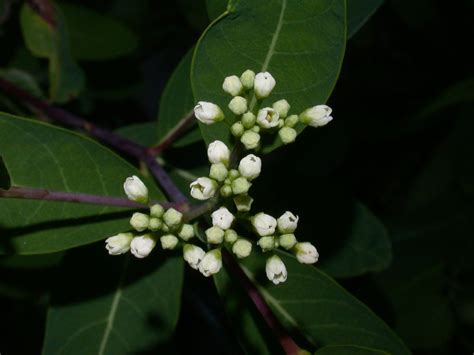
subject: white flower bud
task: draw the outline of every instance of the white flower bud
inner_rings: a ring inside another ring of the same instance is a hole
[[[239,258],[243,258],[248,257],[251,253],[252,247],[252,243],[249,241],[245,239],[239,239],[233,244],[232,249],[233,253]]]
[[[215,226],[208,228],[205,232],[207,240],[208,243],[213,244],[219,244],[223,242],[224,238],[224,230],[216,226]]]
[[[199,270],[204,276],[208,277],[219,272],[222,266],[222,257],[220,249],[215,249],[206,253],[202,259],[199,265]]]
[[[279,232],[283,234],[288,233],[292,233],[296,230],[299,218],[289,211],[286,211],[283,215],[279,217],[277,222],[278,224],[278,228]]]
[[[123,185],[124,190],[129,200],[137,202],[146,204],[148,201],[148,190],[144,183],[136,176],[131,176],[133,177],[128,177],[125,181]]]
[[[250,188],[252,184],[245,178],[244,177],[240,177],[232,181],[231,185],[232,191],[235,195],[246,194]]]
[[[242,115],[246,112],[248,107],[247,104],[247,100],[244,98],[240,96],[235,96],[229,103],[228,107],[233,114],[238,115]]]
[[[153,217],[159,218],[162,217],[163,213],[164,213],[164,209],[161,205],[157,204],[156,204],[150,207],[150,215]]]
[[[276,84],[275,80],[271,74],[267,72],[261,72],[256,75],[254,83],[254,88],[255,94],[258,99],[260,99],[268,97],[271,93]]]
[[[253,149],[257,148],[260,142],[260,135],[257,133],[250,130],[248,130],[242,135],[240,140],[247,150]]]
[[[256,121],[256,117],[251,111],[244,113],[241,119],[241,121],[244,127],[248,129],[250,129],[255,125]]]
[[[170,228],[174,228],[180,225],[182,221],[183,215],[182,213],[173,208],[169,208],[164,214],[163,216],[163,220],[166,225]]]
[[[261,248],[263,252],[272,250],[276,247],[274,237],[272,236],[264,236],[266,237],[261,237],[257,243]]]
[[[334,118],[331,116],[332,110],[329,106],[325,105],[318,105],[304,111],[300,116],[300,121],[305,124],[309,125],[313,127],[318,127],[323,126],[330,122]]]
[[[218,140],[216,140],[209,144],[207,152],[208,156],[208,158],[211,164],[215,164],[222,163],[226,165],[228,164],[230,156],[230,151],[226,145],[222,142]]]
[[[279,236],[279,245],[285,249],[288,250],[294,247],[297,242],[295,235],[291,233],[287,234],[283,234]]]
[[[236,75],[232,75],[225,78],[222,87],[225,92],[233,96],[237,96],[238,95],[242,92],[243,86],[240,80]]]
[[[225,180],[228,174],[228,171],[226,167],[223,163],[220,163],[216,164],[212,164],[210,168],[210,170],[209,177],[218,181],[221,182]]]
[[[191,192],[191,196],[196,199],[201,200],[205,200],[209,199],[213,197],[216,191],[218,186],[217,182],[213,180],[206,177],[201,177],[196,180],[190,184]]]
[[[259,236],[265,236],[272,235],[275,231],[277,224],[277,222],[275,218],[269,215],[262,212],[255,215],[252,219],[252,224]]]
[[[175,236],[171,234],[166,234],[168,235],[163,235],[160,239],[161,245],[163,249],[171,250],[175,248],[177,246],[178,242],[178,238]]]
[[[274,102],[272,106],[275,111],[278,112],[278,113],[281,118],[285,118],[287,115],[289,111],[290,107],[289,103],[284,99]]]
[[[243,194],[239,195],[234,198],[234,202],[238,211],[241,212],[247,212],[251,210],[251,206],[254,200],[253,198],[246,194]]]
[[[273,109],[274,108],[267,107],[259,110],[257,117],[257,122],[260,126],[261,127],[267,129],[279,126],[280,121],[278,112]]]
[[[231,132],[233,136],[238,137],[242,136],[245,130],[243,125],[240,121],[235,123],[231,126]]]
[[[205,254],[204,250],[201,248],[197,246],[190,244],[185,244],[183,248],[183,257],[184,259],[192,268],[197,270],[201,261]]]
[[[155,246],[156,245],[156,241],[154,237],[148,234],[146,234],[142,236],[137,236],[132,239],[131,246],[131,252],[135,257],[139,258],[143,258],[149,255]]]
[[[148,226],[151,231],[157,231],[161,229],[163,225],[163,223],[160,219],[153,217],[149,219],[149,224]]]
[[[266,264],[266,272],[267,278],[271,281],[276,285],[283,282],[287,281],[287,271],[285,265],[281,259],[276,255],[275,255],[267,259]]]
[[[145,214],[137,212],[132,215],[132,216],[130,220],[130,224],[135,230],[139,232],[143,231],[147,229],[149,225],[149,216]]]
[[[238,238],[238,235],[235,230],[229,229],[225,231],[224,238],[226,242],[231,244],[235,242]]]
[[[299,119],[298,115],[290,115],[290,116],[286,118],[284,122],[285,126],[292,128],[298,123]]]
[[[240,80],[243,86],[246,90],[252,89],[254,85],[255,75],[255,73],[251,70],[247,70],[241,75]]]
[[[106,239],[106,248],[110,255],[118,255],[126,253],[130,248],[130,244],[133,237],[133,233],[120,233],[110,237]]]
[[[262,163],[260,158],[252,154],[250,154],[241,159],[238,169],[240,174],[240,175],[248,179],[248,180],[252,180],[256,178],[260,175]]]
[[[284,144],[289,144],[295,141],[296,137],[297,137],[297,133],[295,129],[288,127],[282,127],[279,131],[278,133],[281,140]]]
[[[224,230],[226,230],[230,228],[234,220],[234,216],[228,209],[224,207],[220,207],[220,208],[216,210],[211,214],[213,227],[214,226],[218,227]]]
[[[301,243],[297,243],[294,248],[294,252],[295,252],[297,260],[301,263],[304,264],[312,264],[317,262],[319,258],[319,254],[316,249],[311,243],[307,242],[303,242]]]
[[[194,114],[197,119],[201,122],[207,125],[214,124],[212,123],[218,122],[224,119],[224,115],[220,107],[215,104],[208,102],[200,101],[194,108]]]
[[[192,225],[188,224],[183,224],[179,231],[178,232],[178,236],[184,240],[187,241],[194,237],[194,229]]]

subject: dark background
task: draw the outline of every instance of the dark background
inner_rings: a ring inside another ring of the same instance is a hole
[[[339,281],[393,327],[415,354],[471,354],[474,350],[474,162],[474,136],[473,109],[474,87],[472,43],[474,2],[470,0],[458,1],[401,0],[385,2],[378,11],[348,43],[341,76],[329,103],[333,107],[335,119],[328,130],[305,131],[295,144],[266,156],[267,172],[274,186],[291,185],[292,195],[280,198],[267,188],[256,186],[258,201],[268,201],[268,209],[291,205],[298,206],[304,232],[311,233],[311,224],[322,211],[331,212],[327,217],[327,234],[321,236],[321,248],[331,248],[345,205],[356,199],[362,201],[385,223],[393,243],[394,254],[392,267],[381,273]],[[167,80],[180,59],[196,41],[208,22],[203,1],[117,1],[77,1],[77,3],[110,15],[128,25],[139,37],[139,46],[132,55],[105,62],[80,62],[87,76],[87,91],[64,107],[112,129],[129,124],[156,120],[160,95]],[[37,354],[41,349],[49,287],[54,281],[55,269],[35,267],[19,269],[0,265],[0,353],[5,354]],[[212,284],[187,270],[182,312],[175,338],[164,353],[240,353]],[[18,23],[19,1],[12,3],[11,14],[0,26],[0,67],[19,67],[32,73],[42,86],[47,87],[47,62],[32,58],[25,49]],[[170,150],[165,157],[179,167],[194,167],[205,163],[205,147],[198,144],[191,147]],[[185,340],[193,333],[192,348]],[[19,105],[16,113],[25,113]],[[1,104],[0,110],[11,112]]]

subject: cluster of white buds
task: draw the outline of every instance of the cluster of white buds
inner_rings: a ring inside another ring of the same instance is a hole
[[[183,214],[173,208],[165,209],[159,204],[153,204],[150,208],[148,214],[139,212],[134,212],[130,220],[130,224],[136,233],[120,233],[106,239],[106,248],[111,255],[118,255],[123,254],[129,251],[138,258],[143,258],[149,255],[156,245],[159,239],[162,248],[170,250],[176,248],[180,239],[186,242],[194,237],[194,229],[192,225],[183,223]],[[148,190],[143,182],[137,176],[133,176],[126,179],[124,186],[125,193],[129,199],[136,202],[145,203],[149,201]]]
[[[283,145],[291,143],[298,137],[296,127],[298,123],[315,127],[324,126],[332,120],[331,114],[332,109],[325,105],[317,105],[307,109],[299,115],[295,114],[289,115],[291,106],[286,99],[281,99],[265,107],[260,108],[264,102],[271,94],[276,84],[274,77],[269,72],[261,72],[256,74],[248,68],[240,77],[232,75],[225,78],[222,87],[224,91],[232,97],[228,105],[228,110],[236,117],[235,122],[231,127],[231,133],[248,149],[258,149],[261,145],[261,133],[276,133],[277,131]],[[210,102],[199,102],[194,109],[195,115],[198,120],[207,125],[218,122],[224,119],[224,114],[220,107]]]

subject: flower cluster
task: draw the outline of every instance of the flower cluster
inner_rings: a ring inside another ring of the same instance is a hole
[[[228,104],[228,108],[236,118],[230,130],[233,135],[248,149],[258,149],[261,145],[261,134],[277,132],[283,144],[288,144],[294,141],[297,136],[296,127],[298,123],[315,127],[323,126],[332,120],[331,114],[332,110],[326,105],[317,105],[306,110],[299,115],[294,114],[289,115],[291,107],[287,100],[283,99],[273,102],[271,106],[260,108],[263,100],[269,97],[276,85],[276,81],[270,73],[264,72],[256,74],[250,70],[246,70],[240,77],[233,75],[225,78],[222,87],[225,92],[233,97]],[[200,101],[194,108],[196,118],[201,122],[208,125],[224,120],[225,116],[221,108],[217,105],[210,102]]]

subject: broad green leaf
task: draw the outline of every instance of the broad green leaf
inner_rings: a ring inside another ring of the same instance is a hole
[[[88,248],[82,248],[69,252],[61,268],[52,297],[52,304],[48,313],[43,354],[109,354],[113,355],[145,353],[153,352],[152,349],[167,341],[171,336],[178,320],[183,279],[183,261],[181,256],[160,251],[156,251],[146,259],[140,260],[129,256],[109,256],[101,245],[94,245]]]
[[[367,21],[375,12],[382,4],[385,0],[366,0],[362,1],[358,0],[347,0],[347,12],[348,16],[347,23],[347,34],[348,38],[351,38]]]
[[[294,257],[282,252],[279,253],[288,270],[288,278],[286,282],[277,286],[272,284],[266,279],[264,270],[265,258],[256,252],[242,262],[243,269],[260,290],[264,297],[279,319],[290,329],[294,328],[303,333],[314,346],[341,345],[351,344],[352,345],[377,349],[398,355],[409,354],[408,350],[402,342],[388,326],[363,304],[348,293],[326,274],[311,266],[299,264]]]
[[[25,3],[21,9],[20,22],[23,35],[27,48],[36,56],[49,59],[50,96],[52,100],[61,103],[66,102],[77,96],[83,88],[85,83],[85,79],[82,70],[77,64],[72,57],[70,51],[68,30],[65,21],[61,12],[58,7],[52,7],[47,9],[49,21],[33,10],[30,5]]]
[[[175,127],[193,110],[194,104],[194,100],[191,87],[190,76],[191,64],[193,49],[190,49],[178,65],[167,84],[160,101],[158,120],[158,138],[159,142],[172,132]],[[193,143],[202,139],[200,135],[191,132],[196,132],[197,126],[194,126],[188,134],[187,144]]]
[[[126,177],[140,174],[135,168],[108,149],[92,140],[75,133],[46,124],[0,113],[0,154],[10,175],[12,186],[43,188],[59,191],[77,192],[109,196],[124,196],[122,185]],[[125,230],[129,229],[130,210],[121,208],[85,204],[8,199],[0,199],[0,253],[38,254],[58,251],[93,242]],[[144,179],[150,190],[150,194],[153,199],[165,199],[151,181]]]
[[[43,93],[42,93],[41,89],[32,75],[25,71],[13,68],[9,68],[4,70],[0,68],[0,77],[6,79],[20,88],[37,97],[43,97]]]
[[[308,107],[326,102],[333,89],[341,67],[346,41],[346,13],[344,0],[323,0],[319,1],[305,0],[277,0],[261,2],[246,0],[232,3],[229,10],[211,24],[198,42],[193,59],[191,77],[195,101],[211,101],[223,108],[227,117],[226,121],[208,126],[200,125],[206,143],[216,139],[232,144],[228,125],[236,120],[227,108],[230,97],[222,91],[222,82],[226,76],[234,74],[240,75],[246,69],[271,72],[277,82],[271,98],[264,100],[261,106],[268,106],[274,101],[284,98],[291,104],[291,112],[300,113]],[[268,152],[281,144],[278,138],[268,149]],[[254,100],[249,107],[254,109]]]
[[[323,254],[320,267],[326,272],[334,277],[350,277],[360,275],[369,272],[376,272],[386,269],[391,263],[392,259],[391,242],[384,226],[379,219],[375,216],[363,204],[357,203],[352,206],[353,208],[351,219],[348,223],[348,228],[340,234],[335,235],[331,235],[331,239],[339,238],[336,249],[330,251],[326,257]],[[327,233],[330,231],[327,230],[315,233],[314,239],[310,238],[317,246],[318,236],[322,233]]]
[[[109,17],[105,16],[83,6],[72,4],[63,3],[59,5],[64,14],[69,31],[72,54],[76,59],[91,60],[109,60],[129,54],[136,49],[138,43],[137,36],[121,23]]]
[[[350,345],[343,345],[339,346],[326,346],[322,348],[315,352],[315,355],[391,355],[390,353],[383,351],[369,348]]]

